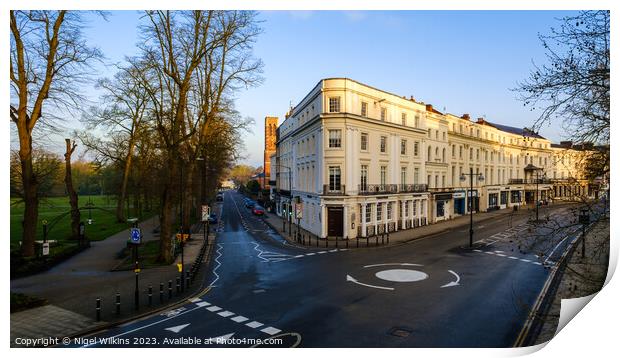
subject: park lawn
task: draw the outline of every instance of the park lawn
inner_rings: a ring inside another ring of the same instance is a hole
[[[43,231],[42,220],[48,220],[48,240],[58,240],[56,245],[50,245],[50,256],[70,247],[77,246],[76,242],[68,240],[71,232],[70,223],[71,219],[69,214],[70,208],[68,197],[55,197],[53,198],[41,198],[39,206],[39,221],[37,225],[37,240],[43,240]],[[89,200],[89,196],[81,196],[78,201],[81,209],[81,219],[86,225],[85,229],[86,237],[91,241],[100,241],[112,235],[129,227],[128,223],[117,223],[115,215],[115,201],[113,196],[106,196],[94,195],[90,197],[95,208],[90,210],[90,214],[93,220],[92,224],[88,225],[89,209],[83,208]],[[10,224],[10,242],[11,252],[18,249],[23,229],[21,223],[23,219],[24,204],[17,199],[11,197]],[[58,219],[57,223],[53,225],[54,219]],[[153,213],[145,213],[147,217]]]
[[[147,241],[140,245],[138,247],[139,265],[141,269],[146,269],[148,268],[168,265],[165,263],[156,262],[159,255],[159,248],[160,244],[159,240],[150,240],[152,241]],[[119,271],[134,270],[134,264],[132,254],[130,248],[123,249],[123,255],[126,255],[125,260],[114,270]]]

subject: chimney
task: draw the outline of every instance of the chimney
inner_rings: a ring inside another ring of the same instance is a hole
[[[485,123],[485,122],[484,118],[480,117],[478,118],[477,119],[477,123]]]
[[[426,104],[426,110],[430,112],[434,111],[433,110],[433,105],[431,104]]]
[[[411,94],[409,100],[413,102],[415,102],[415,100],[413,96]]]
[[[567,148],[571,148],[572,146],[572,141],[562,141],[561,140],[560,145],[563,147]]]
[[[470,116],[467,112],[465,115],[464,113],[461,117],[461,118],[469,121],[470,120]]]

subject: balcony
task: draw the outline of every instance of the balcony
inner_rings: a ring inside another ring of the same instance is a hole
[[[424,192],[428,190],[427,184],[368,184],[364,185],[360,184],[362,185],[358,185],[358,195],[379,195],[384,194],[407,193]]]
[[[512,184],[510,185],[517,184],[551,184],[553,180],[547,179],[540,178],[538,179],[533,178],[535,179],[509,179],[509,180],[508,184]]]
[[[324,184],[323,187],[323,195],[345,195],[345,185],[334,185]]]

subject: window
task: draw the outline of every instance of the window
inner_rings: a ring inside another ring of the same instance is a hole
[[[329,148],[340,148],[341,146],[341,130],[337,129],[339,130],[329,130]]]
[[[419,128],[419,122],[420,118],[419,115],[416,115],[415,118],[415,127],[418,128]]]
[[[385,166],[381,166],[380,171],[380,183],[381,185],[385,185],[386,183],[387,171],[387,167]]]
[[[381,121],[386,121],[387,117],[387,109],[385,107],[381,107],[380,114],[381,112]]]
[[[380,152],[382,153],[386,153],[386,147],[387,137],[383,136],[381,136],[380,141]]]
[[[461,146],[459,146],[459,159],[463,159],[463,147]]]
[[[366,133],[361,133],[361,143],[360,141],[361,148],[359,148],[363,151],[367,151],[368,149],[368,134]]]
[[[365,216],[365,222],[367,222],[367,223],[371,221],[371,206],[372,205],[369,204],[365,205],[366,209]]]
[[[407,168],[405,167],[401,167],[401,183],[402,185],[406,185],[407,183]]]
[[[329,112],[332,113],[336,112],[340,112],[340,97],[330,97],[329,100]]]
[[[418,156],[419,154],[419,142],[415,141],[417,142],[414,142],[414,156]]]
[[[432,150],[431,146],[429,146],[427,152],[427,161],[431,161]]]
[[[377,221],[381,221],[382,219],[382,203],[377,203],[376,219]]]
[[[419,168],[414,168],[414,184],[418,184],[419,182]]]
[[[391,203],[387,203],[387,220],[391,220],[392,218],[392,203],[390,202]]]
[[[473,160],[473,148],[470,148],[470,152],[469,157],[470,160]]]
[[[452,145],[452,157],[455,157],[456,152],[455,148],[456,150],[456,146],[454,145]]]
[[[401,113],[401,124],[404,126],[406,126],[407,122],[407,117],[406,113],[402,112],[404,113]]]
[[[405,204],[405,210],[404,215],[405,217],[409,217],[409,201],[406,201]]]
[[[361,191],[362,190],[367,190],[367,186],[368,170],[368,166],[366,165],[361,165],[360,180]]]
[[[341,176],[340,167],[338,166],[330,166],[329,169],[329,190],[333,191],[340,190],[341,182]]]
[[[444,142],[446,139],[446,132],[442,132],[442,138]]]
[[[438,140],[439,138],[439,130],[436,130],[435,133],[435,139]]]
[[[406,155],[407,153],[407,140],[403,139],[401,139],[401,155]]]
[[[368,116],[367,111],[368,103],[366,102],[361,102],[361,116],[366,117]]]

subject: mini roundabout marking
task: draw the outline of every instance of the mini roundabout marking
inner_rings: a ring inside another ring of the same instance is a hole
[[[374,276],[379,279],[384,281],[396,283],[413,283],[423,281],[429,279],[429,274],[419,269],[413,269],[409,267],[414,267],[418,268],[423,267],[423,265],[411,263],[382,263],[363,266],[363,269],[369,269],[379,267],[391,267],[374,272]],[[394,291],[397,287],[392,287],[385,284],[379,285],[363,282],[350,274],[346,274],[346,282],[351,282],[358,285],[376,289]],[[454,280],[439,286],[439,288],[444,288],[456,286],[460,286],[460,277],[454,270],[446,270],[450,275],[454,277]]]

